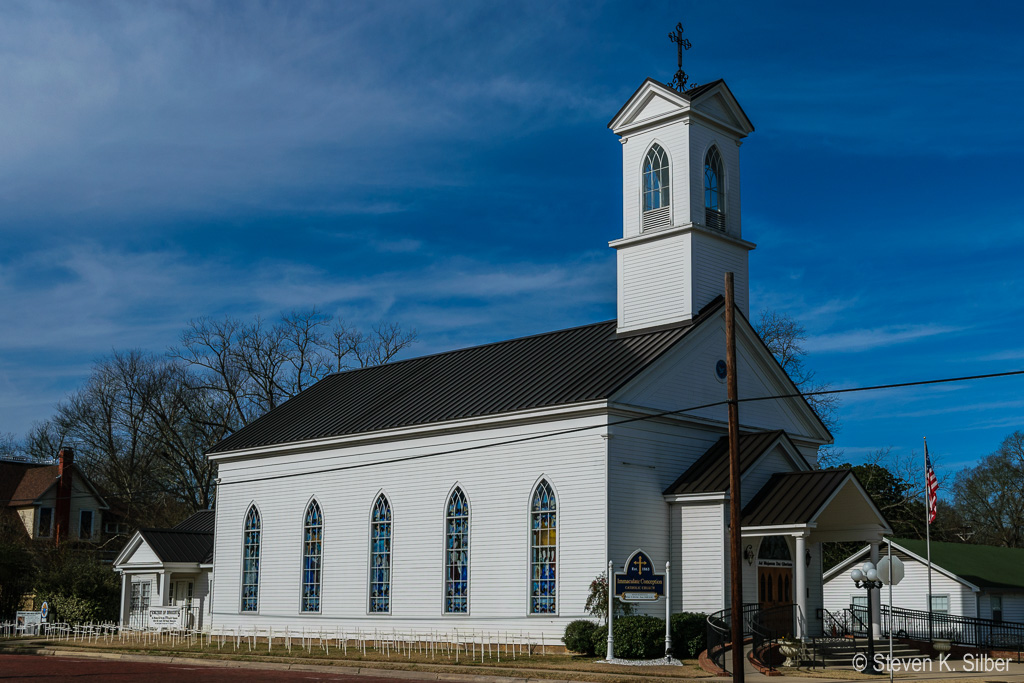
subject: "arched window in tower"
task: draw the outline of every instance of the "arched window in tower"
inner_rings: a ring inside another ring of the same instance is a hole
[[[261,521],[259,513],[255,505],[251,505],[246,515],[244,524],[243,543],[242,581],[241,612],[258,612],[259,600],[260,557],[261,541]]]
[[[541,480],[534,489],[531,507],[531,587],[530,612],[536,614],[556,614],[556,572],[557,550],[556,542],[557,520],[556,497],[549,483],[545,480]]]
[[[660,145],[654,144],[646,154],[643,165],[643,205],[642,228],[647,229],[671,225],[670,206],[670,177],[668,156]]]
[[[374,613],[390,613],[390,600],[392,549],[392,511],[388,500],[382,492],[377,498],[373,506],[371,518],[370,580],[369,591],[369,612]]]
[[[713,145],[706,154],[704,168],[705,218],[705,226],[720,230],[725,230],[723,179],[723,166],[721,156],[717,147]]]
[[[457,487],[452,491],[446,506],[445,557],[445,612],[452,614],[463,614],[468,613],[469,563],[470,533],[470,509],[465,495],[461,488]]]
[[[307,507],[304,519],[303,538],[302,581],[301,612],[317,613],[321,611],[321,597],[323,542],[323,516],[320,506],[314,498]]]

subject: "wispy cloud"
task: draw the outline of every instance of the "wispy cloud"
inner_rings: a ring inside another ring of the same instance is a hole
[[[930,324],[923,325],[891,326],[881,328],[867,329],[858,329],[841,332],[811,336],[807,340],[805,345],[808,351],[813,352],[851,353],[865,351],[915,341],[920,339],[957,332],[964,328]]]

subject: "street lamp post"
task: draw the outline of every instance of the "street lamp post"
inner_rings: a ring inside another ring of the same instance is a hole
[[[852,570],[851,577],[858,588],[866,588],[868,597],[868,617],[867,628],[868,644],[866,673],[879,675],[885,673],[877,667],[875,660],[874,644],[872,620],[872,608],[871,591],[880,589],[883,583],[873,563],[867,561],[861,568]]]

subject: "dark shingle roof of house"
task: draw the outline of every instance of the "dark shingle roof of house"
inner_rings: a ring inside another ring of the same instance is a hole
[[[808,523],[824,504],[852,473],[850,469],[836,469],[781,473],[774,474],[742,511],[742,526],[760,526],[798,524]]]
[[[11,507],[29,506],[56,482],[58,471],[58,465],[44,465],[36,463],[0,461],[0,500],[4,501],[4,505]]]
[[[729,489],[729,481],[728,436],[723,436],[713,445],[671,485],[664,491],[665,495],[723,492]],[[739,439],[739,455],[741,475],[755,462],[776,439],[785,434],[782,430],[742,434]]]
[[[635,334],[616,334],[616,320],[416,358],[331,375],[220,442],[210,453],[214,453],[325,438],[606,399],[717,310],[721,304],[720,296],[702,310],[692,323]]]
[[[1024,549],[971,544],[931,541],[931,557],[933,564],[946,570],[983,589],[1010,589],[1024,592]],[[926,542],[922,540],[893,538],[893,543],[903,547],[921,557],[926,557]]]

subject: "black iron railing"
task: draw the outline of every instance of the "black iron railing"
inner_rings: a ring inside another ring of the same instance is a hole
[[[952,644],[983,648],[1014,650],[1024,647],[1024,624],[907,609],[881,605],[882,617],[881,621],[883,633],[888,634],[891,630],[894,637],[925,641],[940,639],[950,640]]]
[[[774,669],[772,644],[778,639],[793,632],[794,605],[784,605],[763,610],[757,602],[743,605],[742,620],[743,638],[751,637],[753,658],[769,670]],[[731,609],[725,609],[710,615],[707,620],[707,647],[708,657],[719,667],[726,670],[726,653],[731,649]]]

